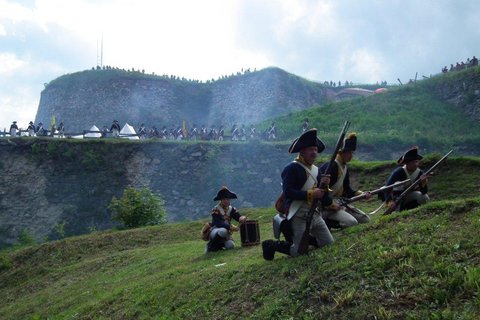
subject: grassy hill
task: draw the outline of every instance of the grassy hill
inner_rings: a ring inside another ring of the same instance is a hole
[[[0,312],[2,319],[233,319],[241,318],[270,319],[477,319],[480,312],[480,251],[478,230],[480,226],[480,169],[480,158],[450,158],[438,168],[438,174],[430,178],[431,202],[418,209],[385,217],[380,215],[372,216],[372,223],[334,232],[335,243],[331,246],[294,259],[278,254],[273,262],[263,260],[260,247],[240,248],[239,234],[235,234],[237,248],[231,251],[203,254],[205,243],[198,238],[202,222],[181,223],[123,231],[109,231],[0,252]],[[375,162],[365,163],[356,161],[351,166],[354,182],[366,190],[380,186],[394,165],[390,162]],[[243,214],[260,221],[262,239],[272,238],[271,219],[275,212],[270,208],[242,210]],[[380,204],[373,199],[357,205],[368,212]],[[439,157],[433,156],[425,159],[425,167],[429,166]]]
[[[274,119],[277,124],[280,140],[290,140],[300,134],[303,121],[307,117],[311,127],[316,127],[319,131],[319,136],[330,146],[334,146],[343,123],[349,119],[352,123],[351,130],[358,133],[361,150],[371,150],[378,155],[371,159],[387,159],[381,156],[381,151],[393,148],[400,150],[416,145],[429,152],[433,151],[444,152],[453,147],[464,154],[480,154],[480,126],[478,122],[478,108],[480,97],[478,93],[480,82],[480,66],[460,72],[437,76],[411,84],[391,88],[386,92],[366,97],[337,102],[332,102]],[[272,121],[265,121],[259,125],[260,132],[268,127]]]

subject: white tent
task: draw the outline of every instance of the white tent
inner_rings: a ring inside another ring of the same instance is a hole
[[[129,139],[134,140],[138,140],[139,138],[139,137],[136,133],[133,127],[126,123],[120,132],[120,137]]]
[[[94,132],[89,132],[85,134],[86,139],[87,138],[99,138],[101,137],[101,133],[100,132],[92,133]],[[88,130],[91,131],[100,131],[98,127],[94,125]]]

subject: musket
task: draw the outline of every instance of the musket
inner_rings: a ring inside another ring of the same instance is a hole
[[[399,195],[400,196],[395,199],[395,208],[396,208],[404,197],[414,188],[420,183],[421,179],[418,179],[415,181]],[[430,168],[422,175],[426,176],[432,171],[442,162],[453,152],[453,148],[439,160]],[[391,209],[391,207],[388,207],[384,214],[385,215],[391,214],[395,209]]]
[[[298,252],[300,254],[304,254],[308,252],[308,248],[310,239],[310,234],[311,222],[317,206],[319,199],[313,199],[312,204],[307,214],[306,219],[306,227],[299,245]],[[346,121],[341,132],[337,141],[336,146],[328,163],[325,171],[322,175],[328,175],[339,151],[343,144],[343,141],[349,126],[351,122]],[[325,185],[322,183],[319,188],[328,191],[328,185]]]
[[[390,189],[404,185],[409,182],[410,182],[410,178],[402,181],[398,181],[391,185],[386,186],[382,186],[382,187],[372,191],[369,191],[370,194],[373,195],[381,193]],[[365,199],[367,196],[367,192],[365,192],[361,194],[350,198],[340,198],[339,201],[341,206],[344,206],[357,201]]]

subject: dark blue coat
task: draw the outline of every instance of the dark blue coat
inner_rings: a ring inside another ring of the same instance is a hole
[[[285,211],[287,211],[291,204],[295,200],[300,200],[307,201],[307,191],[301,190],[306,181],[308,177],[305,168],[299,164],[295,162],[290,162],[284,169],[281,175],[282,179],[282,188],[285,195]],[[321,200],[322,206],[328,206],[332,203],[332,199],[328,196],[324,196]],[[317,187],[320,183],[321,173],[317,175]]]
[[[403,168],[404,167],[397,167],[392,173],[387,180],[386,185],[391,185],[395,183],[395,182],[402,181],[406,180],[408,178]],[[384,199],[388,201],[390,200],[394,200],[404,191],[395,191],[389,190],[391,191],[386,191],[384,195]],[[426,194],[428,191],[428,187],[427,185],[421,186],[421,184],[418,184],[416,188],[423,194]],[[421,169],[420,172],[416,178],[415,181],[417,181],[424,173]]]

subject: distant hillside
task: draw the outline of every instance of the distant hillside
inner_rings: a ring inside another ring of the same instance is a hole
[[[116,69],[92,70],[79,72],[62,76],[50,82],[42,92],[35,122],[50,123],[51,116],[55,115],[57,122],[63,121],[68,132],[88,129],[94,124],[101,128],[105,125],[109,128],[114,119],[118,120],[122,125],[127,122],[137,128],[142,123],[159,128],[165,126],[180,125],[185,119],[188,126],[206,124],[224,125],[230,127],[234,124],[250,124],[291,112],[307,109],[313,105],[325,103],[327,94],[331,90],[320,84],[311,82],[277,68],[272,67],[258,71],[242,73],[207,82],[191,81],[174,77],[149,75],[138,71],[128,71]]]
[[[333,148],[339,132],[345,120],[350,120],[352,125],[350,130],[358,132],[359,146],[362,154],[371,153],[373,159],[391,159],[397,157],[407,148],[417,144],[424,153],[433,152],[444,152],[452,148],[456,149],[457,153],[467,155],[480,155],[480,66],[462,71],[444,74],[410,84],[391,88],[379,94],[337,102],[331,102],[264,122],[259,125],[260,130],[269,126],[271,121],[277,122],[280,138],[289,141],[301,133],[301,126],[305,118],[309,118],[310,126],[318,128],[320,137],[327,143],[327,149]]]

